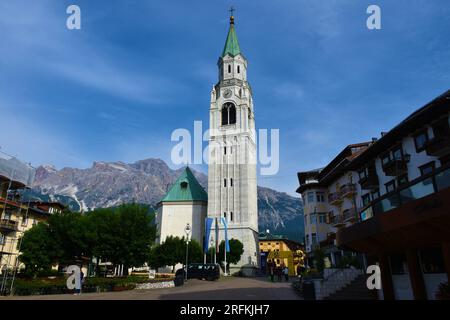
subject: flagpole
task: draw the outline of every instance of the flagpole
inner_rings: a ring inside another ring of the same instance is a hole
[[[224,274],[226,277],[227,273],[227,268],[226,270],[227,266],[226,253],[227,252],[226,247],[226,243],[225,241],[224,252]]]

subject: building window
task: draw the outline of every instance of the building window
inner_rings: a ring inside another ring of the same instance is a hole
[[[382,164],[385,165],[390,162],[391,159],[390,154],[391,153],[387,153],[381,157],[382,161]]]
[[[419,259],[423,273],[426,274],[441,273],[445,273],[445,264],[443,258],[442,252],[440,248],[432,248],[434,249],[419,250]]]
[[[399,187],[404,185],[408,183],[408,177],[406,173],[405,175],[403,175],[399,177],[398,177],[397,181],[398,179],[398,185]]]
[[[233,180],[234,179],[230,178],[230,187],[233,187]]]
[[[406,257],[404,254],[400,254],[398,255],[394,255],[390,256],[390,260],[391,272],[393,275],[398,275],[405,274],[405,271]]]
[[[307,199],[308,203],[314,203],[314,192],[308,192],[307,195]]]
[[[319,223],[323,224],[327,223],[327,215],[325,214],[320,214],[319,217]]]
[[[429,174],[433,172],[435,168],[435,162],[433,161],[419,167],[421,174],[421,175],[425,175]]]
[[[372,200],[375,200],[380,197],[380,194],[379,189],[375,189],[377,190],[372,191],[371,196],[372,196]]]
[[[371,201],[370,194],[368,193],[364,195],[363,194],[362,199],[363,207],[367,206],[370,202]]]
[[[230,212],[230,220],[232,223],[233,219],[233,212]]]
[[[359,178],[361,180],[365,179],[367,177],[367,173],[368,169],[366,168],[363,170],[358,172]]]
[[[315,214],[311,214],[310,217],[310,223],[312,224],[316,224],[317,222],[317,215]]]
[[[9,211],[5,211],[3,217],[4,220],[11,220],[11,212]]]
[[[316,245],[317,243],[317,238],[316,233],[312,233],[311,236],[311,241],[312,245]]]
[[[325,199],[324,192],[316,192],[316,196],[317,202],[325,202]]]
[[[224,211],[223,216],[227,222],[227,213],[225,212]]]
[[[414,136],[414,141],[417,154],[418,153],[424,150],[429,139],[428,140],[428,135],[426,130],[423,130]]]
[[[231,65],[228,65],[228,73],[231,73]]]
[[[228,154],[227,153],[227,147],[224,147],[224,155]]]
[[[28,219],[26,215],[25,215],[23,216],[22,217],[22,221],[21,225],[25,227],[26,227],[28,223]]]
[[[398,147],[392,151],[393,159],[396,160],[402,160],[403,158],[403,153],[401,147]]]
[[[221,113],[222,117],[222,125],[226,125],[235,124],[236,122],[236,109],[233,103],[227,103],[223,105]]]
[[[387,194],[388,193],[395,191],[396,186],[395,185],[395,180],[391,180],[391,181],[385,184]]]
[[[237,69],[237,73],[240,73],[240,66],[238,64]]]
[[[6,242],[6,236],[2,234],[0,234],[0,245],[4,245]]]
[[[228,180],[224,179],[224,187],[227,187],[227,181]]]

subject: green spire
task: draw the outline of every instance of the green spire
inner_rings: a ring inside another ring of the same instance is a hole
[[[233,57],[241,53],[237,37],[234,26],[234,18],[232,15],[230,18],[230,27],[222,55],[223,58],[226,54],[228,54]]]
[[[160,202],[185,201],[207,201],[207,193],[199,183],[188,166],[185,169],[174,184],[166,195]]]

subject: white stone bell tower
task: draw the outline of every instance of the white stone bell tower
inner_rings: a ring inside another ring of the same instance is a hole
[[[230,265],[230,272],[242,271],[246,275],[254,274],[259,265],[258,224],[257,194],[255,122],[251,87],[247,81],[247,60],[241,53],[234,25],[234,17],[230,16],[230,27],[223,52],[218,62],[219,72],[219,81],[213,88],[211,94],[208,181],[208,217],[217,218],[225,217],[228,222],[228,239],[236,238],[244,244],[244,252],[239,263],[235,265]],[[224,229],[220,224],[219,242],[224,240]],[[215,236],[213,231],[210,236]],[[219,251],[219,255],[225,254]]]

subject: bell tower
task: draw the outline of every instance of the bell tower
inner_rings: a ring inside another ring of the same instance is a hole
[[[209,152],[208,179],[208,217],[215,218],[225,217],[228,224],[228,239],[236,239],[242,242],[244,246],[244,252],[239,263],[235,265],[230,265],[230,272],[241,271],[249,275],[254,274],[259,264],[258,229],[257,195],[255,122],[251,87],[247,80],[247,60],[241,52],[235,28],[235,21],[232,9],[229,30],[223,51],[218,61],[218,82],[211,91]],[[224,240],[224,229],[220,224],[219,241]]]

